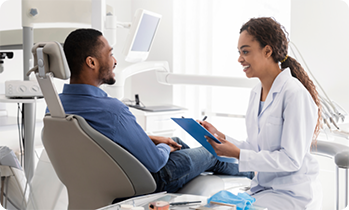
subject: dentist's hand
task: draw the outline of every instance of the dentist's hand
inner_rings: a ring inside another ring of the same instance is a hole
[[[198,124],[199,123],[207,130],[213,135],[216,134],[220,137],[224,139],[225,139],[225,135],[219,131],[210,123],[206,121],[203,121],[197,120]]]
[[[211,137],[205,136],[205,137],[209,143],[210,143],[217,154],[219,156],[233,157],[239,159],[240,153],[240,149],[237,147],[232,143],[222,138],[216,134],[213,135],[222,143],[220,144],[216,143],[215,141],[210,138]]]

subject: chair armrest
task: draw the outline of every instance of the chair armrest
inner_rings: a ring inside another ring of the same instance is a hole
[[[340,168],[348,169],[349,167],[349,147],[344,145],[332,142],[320,141],[319,139],[315,148],[312,148],[311,152],[312,154],[324,156],[335,159],[335,164]]]
[[[349,151],[342,151],[344,152],[337,153],[335,156],[335,161],[336,165],[340,168],[347,169],[349,168]]]

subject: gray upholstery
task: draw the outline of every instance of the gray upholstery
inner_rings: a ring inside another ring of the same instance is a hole
[[[335,163],[339,168],[348,169],[349,167],[349,151],[342,151],[335,155]]]
[[[318,140],[316,146],[313,146],[315,147],[311,149],[311,153],[317,155],[327,156],[332,158],[333,157],[338,153],[344,151],[349,151],[349,149],[347,146],[340,144],[332,142],[330,142],[322,141]]]
[[[312,148],[311,153],[314,154],[319,155],[326,156],[330,158],[334,158],[335,163],[338,168],[348,169],[349,167],[349,147],[345,146],[345,145],[332,142],[318,141],[317,140],[317,144],[315,148]]]
[[[74,114],[74,118],[78,120],[79,124],[84,132],[88,135],[112,157],[114,161],[118,163],[122,169],[132,181],[134,189],[137,194],[143,194],[155,191],[156,186],[155,182],[152,176],[144,166],[132,155],[127,151],[97,131],[92,128],[85,120],[85,119],[79,116],[75,115]]]
[[[38,58],[36,50],[39,47],[43,47],[44,57],[43,63],[45,68],[45,73],[47,73],[51,72],[55,78],[64,79],[69,79],[70,77],[70,71],[66,60],[65,55],[61,46],[60,43],[56,42],[40,42],[36,44],[35,44],[32,50],[33,55],[34,59],[34,66],[38,66]],[[27,73],[30,74],[30,72]]]
[[[45,116],[44,121],[44,126],[42,134],[42,140],[51,162],[58,176],[62,182],[67,187],[69,199],[69,209],[93,209],[108,205],[116,198],[126,197],[153,192],[156,187],[154,180],[146,168],[136,159],[125,150],[89,126],[82,117],[73,115],[69,115],[65,118],[56,118],[49,116]],[[99,145],[109,146],[105,149]]]

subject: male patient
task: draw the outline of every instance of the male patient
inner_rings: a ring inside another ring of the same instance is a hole
[[[74,114],[82,116],[92,127],[126,149],[132,154],[152,173],[157,184],[157,191],[177,192],[185,184],[203,172],[210,171],[219,174],[253,177],[253,172],[239,173],[237,164],[228,163],[219,161],[204,148],[202,147],[190,149],[186,144],[177,138],[170,138],[155,136],[148,136],[139,125],[127,106],[115,98],[108,97],[107,95],[99,86],[103,84],[115,84],[113,69],[117,66],[117,62],[112,53],[112,49],[101,32],[93,29],[78,29],[69,34],[64,43],[64,50],[71,73],[70,84],[65,84],[60,97],[63,106],[67,114]]]

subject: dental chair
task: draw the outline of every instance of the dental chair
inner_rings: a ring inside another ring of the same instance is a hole
[[[94,129],[80,116],[65,113],[53,82],[53,77],[61,79],[67,79],[71,76],[62,47],[58,42],[48,42],[44,43],[38,43],[31,49],[34,56],[34,68],[29,71],[28,75],[35,71],[36,76],[50,113],[43,118],[44,126],[42,132],[42,141],[48,156],[55,171],[58,177],[67,188],[69,204],[67,209],[96,209],[111,204],[114,199],[119,198],[124,198],[151,193],[155,191],[156,187],[155,181],[150,173],[134,156],[117,144]],[[179,193],[210,196],[219,191],[224,189],[245,187],[250,185],[250,179],[244,177],[218,176],[210,174],[205,174],[194,179],[181,189]]]
[[[42,133],[42,140],[47,153],[52,164],[59,178],[66,187],[68,192],[69,204],[69,209],[94,209],[111,204],[114,199],[139,195],[153,192],[156,188],[156,184],[152,176],[146,168],[133,156],[127,151],[120,146],[90,127],[82,117],[75,115],[67,115],[64,111],[58,95],[52,82],[52,78],[69,79],[70,73],[61,45],[57,42],[50,42],[46,43],[38,43],[31,49],[34,56],[34,67],[28,74],[34,71],[51,114],[47,115],[43,118],[44,126]]]

